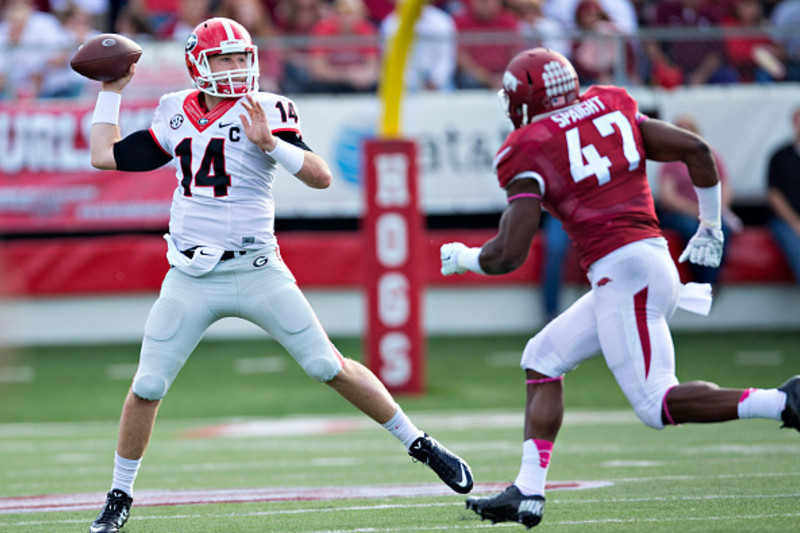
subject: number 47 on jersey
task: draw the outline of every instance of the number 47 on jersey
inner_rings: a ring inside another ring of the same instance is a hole
[[[605,155],[601,156],[594,144],[581,145],[579,127],[575,127],[566,131],[566,136],[570,166],[570,170],[573,180],[577,183],[591,176],[596,176],[600,187],[611,180],[610,172],[611,160]],[[631,124],[622,112],[617,110],[597,117],[591,123],[602,137],[607,137],[618,131],[621,137],[623,153],[629,164],[628,171],[638,168],[641,158],[637,148]]]

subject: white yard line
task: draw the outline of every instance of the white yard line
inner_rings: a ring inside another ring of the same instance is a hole
[[[231,436],[267,436],[278,433],[282,438],[314,434],[337,433],[350,430],[361,430],[374,427],[375,423],[363,415],[327,416],[298,415],[278,418],[216,419],[181,420],[180,424],[195,427],[187,432],[186,437]],[[430,411],[413,411],[409,413],[419,426],[435,426],[439,430],[474,429],[478,423],[485,429],[522,428],[523,412],[521,408],[512,410]],[[118,421],[101,422],[86,422],[38,423],[20,423],[0,424],[0,444],[4,439],[37,438],[55,436],[79,437],[88,433],[107,433],[109,428],[117,429]],[[641,424],[631,409],[619,410],[572,410],[565,414],[564,425],[580,425]]]
[[[388,509],[405,509],[462,506],[461,501],[452,503],[386,504],[324,508],[263,511],[228,513],[169,515],[169,520],[195,520],[202,518],[256,517],[265,516],[334,513],[353,511],[380,511]],[[547,521],[548,526],[566,525],[621,524],[649,523],[679,523],[683,522],[749,520],[757,521],[767,518],[800,518],[800,512],[795,513],[761,514],[752,514],[737,516],[709,516],[639,517],[626,519],[606,518],[608,519]],[[342,533],[420,531],[439,531],[509,527],[520,527],[515,523],[501,523],[494,526],[489,522],[466,523],[462,521],[457,524],[442,526],[383,528],[363,528],[328,530],[318,530],[313,533]],[[47,520],[0,522],[0,528],[34,526],[83,524],[86,520],[70,519],[68,520]],[[136,521],[157,520],[164,520],[164,516],[136,513]],[[632,500],[615,500],[603,501],[608,504],[632,501],[660,501],[660,498],[644,499]],[[719,496],[719,498],[749,499],[749,496],[739,495]],[[569,503],[591,503],[596,500],[574,500]],[[777,495],[772,497],[798,497],[794,495]]]
[[[453,495],[452,491],[439,483],[383,485],[367,485],[344,487],[298,487],[204,490],[142,490],[135,493],[137,507],[190,505],[205,504],[295,501],[324,501],[348,499],[424,497]],[[98,508],[103,504],[104,495],[99,493],[80,493],[0,498],[0,514],[85,510]],[[601,481],[550,482],[547,486],[547,491],[568,490],[577,490],[610,486],[611,482]],[[502,490],[507,483],[476,484],[475,491],[488,493]]]

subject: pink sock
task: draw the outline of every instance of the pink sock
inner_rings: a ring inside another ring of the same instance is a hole
[[[529,439],[523,442],[523,452],[521,465],[519,473],[514,483],[523,495],[540,495],[544,496],[546,478],[553,447],[553,442],[537,439]]]
[[[554,444],[553,442],[542,440],[536,439],[532,439],[537,448],[539,453],[540,465],[541,467],[546,468],[549,466],[550,461]]]
[[[771,419],[781,421],[781,413],[785,409],[786,397],[785,393],[776,389],[759,389],[751,388],[744,391],[739,401],[737,409],[739,419],[760,418]]]

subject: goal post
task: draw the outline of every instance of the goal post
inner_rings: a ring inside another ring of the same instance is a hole
[[[382,69],[378,92],[382,105],[382,114],[380,128],[380,135],[385,138],[399,137],[401,133],[401,123],[402,99],[405,93],[404,77],[406,61],[414,39],[414,25],[428,0],[398,0],[395,12],[399,19],[397,30],[389,42]]]

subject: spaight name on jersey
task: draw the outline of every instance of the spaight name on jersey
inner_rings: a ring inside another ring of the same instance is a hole
[[[589,116],[605,111],[606,107],[598,96],[594,96],[582,102],[577,103],[560,112],[554,113],[549,118],[556,123],[562,129],[568,127]]]

